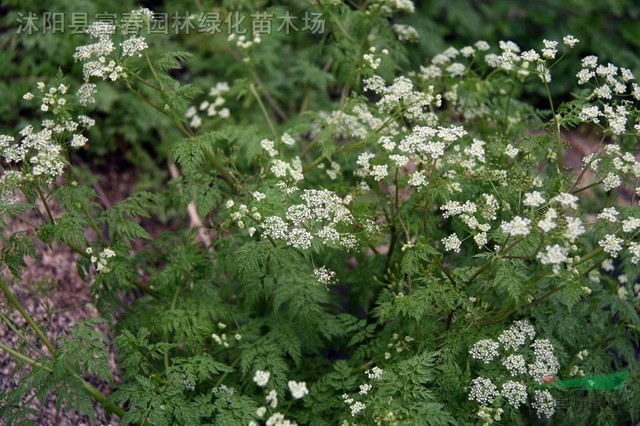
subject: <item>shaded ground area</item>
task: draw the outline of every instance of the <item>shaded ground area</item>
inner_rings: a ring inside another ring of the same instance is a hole
[[[27,258],[27,265],[20,280],[10,279],[8,271],[2,270],[2,278],[11,283],[11,290],[25,308],[46,330],[50,340],[56,342],[69,333],[69,328],[84,319],[100,316],[92,301],[90,285],[79,276],[76,267],[76,262],[79,255],[64,246],[55,246],[51,249],[38,241],[36,258]],[[94,404],[97,420],[93,421],[64,407],[57,409],[55,399],[51,394],[43,404],[33,398],[28,405],[43,414],[36,424],[45,425],[76,426],[82,424],[118,424],[107,420],[104,409],[98,404]],[[136,174],[132,168],[123,170],[118,162],[109,162],[107,168],[101,176],[95,188],[105,203],[113,204],[125,198],[132,190],[135,184]],[[0,351],[0,393],[15,389],[22,375],[26,373],[24,364],[18,362],[4,351]],[[20,339],[14,331],[2,323],[0,327],[0,341],[36,359],[47,353],[46,347],[38,342],[32,348],[20,343]],[[4,306],[0,312],[11,312],[10,318],[19,332],[30,333],[26,322],[15,309],[8,307],[4,296],[0,296],[0,301]],[[26,224],[14,219],[7,219],[9,226],[13,232],[20,231],[32,232]],[[88,378],[91,383],[106,395],[109,391],[108,386],[100,381]],[[117,381],[114,351],[112,346],[110,363]],[[36,213],[30,212],[29,222],[39,223],[40,219]],[[54,217],[62,214],[52,205]],[[104,326],[100,330],[106,334],[108,328]],[[90,240],[96,236],[87,235]]]

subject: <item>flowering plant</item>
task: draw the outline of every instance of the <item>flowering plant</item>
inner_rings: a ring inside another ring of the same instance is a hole
[[[218,79],[203,91],[180,80],[180,68],[188,65],[188,53],[154,50],[154,36],[144,30],[155,15],[149,8],[133,11],[116,24],[97,22],[87,28],[87,41],[73,55],[82,70],[82,83],[75,88],[61,75],[23,96],[46,116],[39,125],[28,124],[16,135],[0,135],[3,169],[0,208],[6,219],[24,222],[29,231],[14,231],[4,222],[2,261],[7,268],[0,288],[32,332],[18,334],[33,353],[0,342],[0,348],[30,366],[17,389],[5,395],[0,414],[11,423],[33,416],[26,403],[32,387],[40,399],[52,391],[71,408],[95,417],[90,397],[102,406],[99,416],[118,416],[122,424],[468,424],[548,419],[562,411],[572,423],[595,415],[604,424],[638,420],[638,319],[640,232],[640,163],[632,152],[640,134],[640,89],[631,71],[588,55],[575,73],[577,92],[560,104],[551,94],[554,70],[580,41],[573,36],[543,41],[538,49],[524,50],[512,41],[447,48],[415,70],[402,72],[402,44],[420,36],[415,28],[394,21],[396,15],[415,11],[411,0],[373,1],[355,10],[337,1],[317,3],[329,22],[325,45],[301,67],[307,94],[284,103],[275,86],[261,78],[270,69],[264,53],[287,44],[276,36],[230,35],[225,46],[235,61],[227,82]],[[168,185],[134,193],[114,206],[104,206],[82,171],[77,150],[92,149],[85,131],[101,125],[94,107],[104,90],[117,90],[129,93],[173,126],[160,162],[169,161]],[[102,319],[85,321],[56,342],[12,293],[38,241],[75,252],[78,271],[90,288]],[[631,370],[630,384],[616,393],[604,393],[608,407],[558,407],[547,383],[556,377],[613,371]],[[578,164],[570,164],[565,131],[581,126],[600,135]],[[542,110],[519,95],[530,84],[539,86],[549,101]],[[167,231],[153,234],[143,225],[162,216]],[[109,361],[111,344],[115,347],[116,382]],[[110,384],[105,393],[90,384],[96,379]],[[8,314],[1,316],[8,326],[17,329]]]

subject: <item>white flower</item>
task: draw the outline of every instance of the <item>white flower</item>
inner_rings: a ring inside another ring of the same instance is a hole
[[[535,337],[535,330],[531,324],[528,321],[522,320],[515,322],[508,328],[503,331],[498,338],[498,341],[508,350],[513,350],[517,349],[525,344],[527,338],[532,339]]]
[[[421,171],[417,171],[412,174],[410,180],[409,178],[408,184],[415,187],[422,187],[426,182],[426,178],[423,172]]]
[[[544,252],[539,252],[537,256],[540,260],[542,264],[547,264],[556,265],[561,263],[567,260],[568,249],[565,248],[557,244],[551,246],[547,245]]]
[[[359,388],[360,389],[359,394],[363,395],[367,395],[370,390],[372,389],[372,385],[371,385],[367,383],[367,384],[360,385]]]
[[[260,406],[256,411],[256,416],[260,418],[261,418],[266,414],[267,410],[268,409],[264,406]]]
[[[495,386],[490,379],[480,377],[476,377],[472,382],[470,386],[469,396],[468,399],[477,402],[482,405],[491,405],[496,397],[500,395]]]
[[[519,149],[510,144],[506,146],[505,153],[505,154],[511,158],[515,158],[519,152]]]
[[[536,411],[537,416],[540,418],[550,418],[555,412],[555,408],[556,404],[555,400],[548,390],[534,390],[534,401],[532,402],[532,406]]]
[[[595,72],[592,71],[588,69],[583,69],[577,73],[575,77],[578,77],[578,84],[581,85],[587,82],[593,77],[595,77]]]
[[[545,232],[549,232],[557,226],[556,222],[553,220],[557,218],[557,213],[555,209],[549,208],[545,214],[544,219],[538,222],[538,227]]]
[[[139,53],[148,48],[147,44],[144,37],[133,36],[129,39],[124,41],[121,44],[123,56],[133,56],[137,54],[140,58],[143,54]]]
[[[366,405],[363,403],[359,401],[358,401],[350,405],[351,415],[354,416],[355,416],[366,408]]]
[[[540,192],[536,191],[533,192],[525,194],[525,198],[523,202],[524,206],[534,207],[538,207],[544,204],[546,201]]]
[[[254,375],[253,380],[258,386],[263,387],[267,384],[270,378],[270,372],[267,371],[257,370]]]
[[[526,374],[527,370],[525,360],[523,356],[519,354],[512,354],[501,360],[503,365],[508,369],[512,376],[515,376],[519,374]]]
[[[378,380],[382,379],[383,370],[378,367],[374,367],[370,370],[366,370],[365,373],[369,379]]]
[[[489,44],[485,41],[483,40],[479,40],[474,44],[475,48],[481,51],[485,51],[490,49],[490,48]]]
[[[564,234],[571,243],[579,236],[585,233],[586,231],[581,219],[573,217],[566,217],[567,224],[566,229]]]
[[[507,401],[511,405],[516,408],[526,403],[527,396],[527,389],[526,385],[520,382],[513,381],[509,380],[502,385],[502,389],[501,394]]]
[[[545,48],[542,49],[542,56],[548,59],[554,59],[556,55],[557,51],[557,44],[559,44],[555,41],[543,40],[543,45],[544,43]]]
[[[195,129],[200,127],[202,123],[202,119],[197,115],[194,115],[192,119],[189,124],[189,125]]]
[[[572,209],[576,209],[577,205],[578,197],[568,193],[561,193],[554,197],[554,200],[558,201],[562,206],[563,207],[568,207]]]
[[[305,382],[288,381],[288,385],[289,389],[294,399],[298,399],[302,398],[309,393]]]
[[[300,249],[308,249],[311,247],[311,243],[313,239],[313,235],[305,229],[301,228],[293,228],[289,233],[287,240],[287,244]]]
[[[278,404],[277,393],[275,390],[271,390],[267,395],[266,398],[266,402],[270,407],[274,409],[276,408]]]
[[[620,286],[622,287],[619,287],[617,292],[618,296],[621,300],[626,300],[628,294],[627,290],[624,286]]]
[[[568,35],[564,37],[563,38],[563,43],[569,47],[572,48],[579,42],[579,39],[578,39],[572,35]]]
[[[475,343],[469,352],[472,357],[473,358],[481,361],[485,364],[489,364],[492,360],[498,356],[498,351],[499,343],[491,339],[482,339]]]
[[[597,219],[605,220],[612,223],[617,222],[617,217],[619,213],[615,208],[616,207],[609,207],[611,208],[607,208],[603,209],[601,213],[597,215]]]
[[[603,181],[603,186],[605,191],[608,191],[617,187],[621,184],[621,180],[616,174],[609,172]]]
[[[501,226],[504,232],[512,236],[525,236],[529,234],[530,228],[531,220],[517,216],[510,222],[503,222]]]
[[[466,69],[466,68],[463,64],[459,63],[456,62],[447,67],[446,70],[452,77],[459,77],[464,76]]]
[[[608,234],[604,238],[598,242],[599,246],[602,247],[605,252],[609,254],[614,258],[617,257],[618,253],[622,250],[622,245],[625,241],[623,239],[619,238],[612,234]]]
[[[79,148],[85,145],[88,140],[85,136],[78,134],[74,134],[70,143],[70,146],[74,148]]]
[[[388,176],[388,167],[385,163],[385,165],[375,165],[372,167],[371,174],[377,182],[383,179]]]
[[[446,250],[449,251],[453,251],[457,253],[461,252],[460,251],[461,242],[455,233],[449,236],[442,239],[442,243],[444,244]]]
[[[284,133],[281,138],[281,142],[285,144],[286,145],[291,146],[295,144],[295,141],[292,136],[291,137],[288,133]]]
[[[323,266],[319,268],[315,269],[313,273],[319,283],[324,285],[328,285],[332,283],[334,278],[336,274],[334,271],[330,270]]]

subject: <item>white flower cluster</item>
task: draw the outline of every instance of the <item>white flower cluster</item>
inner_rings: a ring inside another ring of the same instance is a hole
[[[479,360],[486,364],[488,364],[495,359],[499,355],[498,353],[499,343],[492,339],[482,339],[475,343],[469,352],[473,359]]]
[[[230,42],[235,42],[236,46],[245,51],[249,49],[255,45],[260,44],[262,40],[259,35],[255,35],[252,39],[248,39],[246,35],[237,35],[233,33],[229,35],[228,40]],[[245,62],[247,62],[249,58],[245,56]]]
[[[323,266],[322,267],[314,269],[313,274],[317,281],[321,284],[326,285],[333,284],[336,273],[334,271],[330,270]]]
[[[364,54],[363,57],[366,65],[373,70],[375,70],[381,65],[382,57],[375,55],[377,49],[373,46],[369,48],[369,52]],[[387,49],[382,49],[381,54],[386,57],[389,53]]]
[[[53,114],[55,119],[44,119],[41,124],[41,128],[38,132],[30,125],[25,126],[20,132],[21,139],[16,143],[14,136],[0,135],[0,153],[8,163],[20,163],[29,168],[28,174],[22,175],[25,179],[32,176],[43,177],[48,183],[61,174],[65,165],[65,154],[62,142],[66,141],[69,146],[76,149],[85,145],[88,140],[81,132],[94,126],[96,121],[84,115],[79,115],[75,120],[71,118],[67,109],[67,100],[68,86],[62,83],[48,88],[44,82],[38,82],[37,86],[41,102],[41,110]],[[34,98],[33,94],[27,93],[24,98],[30,100]]]
[[[96,86],[89,81],[94,77],[104,80],[115,81],[122,78],[126,78],[127,74],[122,64],[115,53],[117,47],[111,37],[116,33],[117,27],[112,23],[98,21],[89,25],[85,31],[90,37],[98,40],[93,43],[77,47],[74,56],[75,61],[83,62],[84,83],[76,93],[80,104],[85,105],[95,102],[93,96],[96,91]],[[148,48],[145,38],[133,33],[129,38],[119,43],[122,57],[142,56],[142,52]],[[153,12],[146,8],[132,11],[127,19],[122,22],[122,26],[131,29],[142,29],[153,17]]]
[[[377,0],[370,3],[367,13],[380,12],[387,16],[392,16],[398,12],[409,13],[413,13],[415,10],[415,6],[412,0]]]
[[[340,110],[329,113],[323,112],[319,114],[323,122],[315,123],[315,127],[312,133],[312,138],[316,136],[323,126],[331,131],[336,138],[347,140],[360,140],[364,139],[372,132],[377,131],[382,134],[394,135],[398,133],[398,124],[394,122],[384,123],[384,121],[370,112],[366,103],[355,105],[350,112],[345,112]]]
[[[536,410],[536,414],[541,418],[550,418],[555,412],[556,403],[554,398],[548,390],[538,390],[540,389],[534,391],[534,398],[532,403],[532,407]]]
[[[361,401],[358,401],[354,398],[345,393],[342,396],[344,403],[349,406],[350,413],[353,418],[366,408],[366,404]],[[372,369],[365,371],[366,376],[371,380],[378,381],[382,379],[383,370],[378,367],[373,367]],[[366,383],[359,386],[359,390],[358,394],[362,396],[366,396],[370,393],[374,386],[370,383]]]
[[[98,256],[93,255],[93,250],[90,246],[84,251],[88,254],[91,255],[90,259],[92,263],[96,268],[96,270],[99,274],[100,272],[107,273],[111,271],[108,265],[109,261],[107,260],[116,256],[115,252],[109,248],[105,248]]]
[[[388,135],[381,136],[378,140],[378,144],[384,151],[378,155],[368,152],[361,153],[355,163],[359,166],[355,173],[359,177],[371,177],[376,181],[380,181],[390,176],[395,176],[398,170],[403,168],[401,176],[408,176],[407,184],[411,187],[418,189],[426,188],[427,182],[427,176],[425,171],[433,167],[434,162],[444,156],[447,148],[468,133],[461,126],[439,126],[435,127],[417,125],[397,143]],[[473,145],[469,154],[481,157],[484,151]]]
[[[460,252],[461,242],[457,235],[454,233],[446,237],[441,240],[444,245],[444,247],[446,251],[455,251],[453,252],[458,253]]]
[[[376,380],[381,380],[384,371],[378,367],[373,367],[372,369],[368,370],[365,371],[365,373],[369,379]]]
[[[270,372],[261,370],[257,370],[254,375],[253,380],[259,387],[263,387],[266,386],[270,378]]]
[[[267,394],[265,398],[266,405],[259,407],[256,411],[256,416],[260,419],[264,418],[269,408],[276,410],[278,403],[278,394],[276,390],[272,389]],[[291,380],[287,383],[291,394],[294,399],[300,399],[309,394],[309,391],[305,382],[298,382]],[[274,412],[266,420],[265,424],[269,426],[296,426],[295,422],[286,419],[284,415],[278,412]],[[260,387],[264,387],[267,385],[271,375],[268,371],[258,370],[254,373],[253,381]],[[253,421],[248,424],[258,426],[257,422]]]
[[[266,152],[268,156],[272,158],[271,164],[269,170],[275,176],[279,178],[285,178],[289,177],[292,181],[297,182],[304,179],[302,164],[300,159],[297,155],[289,162],[276,158],[279,152],[274,141],[267,139],[263,139],[260,143],[261,148]],[[284,133],[280,139],[280,142],[286,146],[291,146],[295,144],[295,139],[287,133]],[[336,174],[339,167],[334,166],[333,168]]]
[[[365,91],[372,91],[381,97],[376,104],[381,112],[392,112],[398,110],[402,111],[404,117],[412,121],[427,122],[433,122],[433,114],[429,111],[429,107],[433,106],[438,107],[441,105],[441,95],[434,95],[432,86],[427,92],[415,90],[412,82],[407,77],[401,76],[396,78],[391,85],[387,86],[384,80],[378,74],[364,80],[364,85]]]
[[[558,51],[558,42],[551,40],[543,40],[543,47],[540,51],[532,50],[522,52],[519,46],[511,41],[499,41],[500,54],[490,53],[485,53],[484,62],[492,68],[498,68],[508,72],[514,72],[520,78],[525,78],[531,74],[537,75],[543,82],[548,83],[552,80],[547,61],[555,59]],[[469,61],[476,58],[478,52],[486,52],[491,48],[485,41],[479,41],[473,46],[465,46],[459,50],[451,47],[433,57],[430,66],[421,68],[419,76],[425,80],[435,79],[442,76],[445,72],[452,77],[461,77],[465,75],[466,67],[463,63],[454,62],[459,55]],[[568,35],[563,38],[563,43],[571,49],[580,41],[575,36]],[[451,97],[450,101],[457,103],[457,99]]]
[[[0,202],[6,204],[13,204],[18,202],[18,198],[16,194],[16,190],[20,189],[25,179],[23,173],[19,171],[10,170],[6,170],[0,178]]]
[[[387,344],[387,348],[391,349],[394,348],[396,353],[400,353],[408,349],[409,344],[415,340],[413,337],[407,335],[401,339],[399,333],[393,333],[392,337],[392,341]],[[386,361],[392,357],[391,352],[385,352],[384,357]]]
[[[519,216],[515,216],[511,222],[503,222],[501,226],[502,230],[507,234],[513,236],[525,236],[529,234],[530,230],[531,220],[526,218],[522,218]]]
[[[528,390],[527,383],[532,379],[537,383],[544,383],[552,378],[559,371],[559,364],[555,356],[553,347],[548,339],[539,339],[535,340],[536,334],[534,327],[525,320],[515,322],[498,336],[497,341],[492,339],[483,339],[475,343],[469,352],[472,358],[482,362],[486,365],[499,358],[502,366],[506,370],[506,374],[497,376],[496,380],[503,382],[497,385],[490,378],[478,377],[471,382],[469,393],[469,400],[478,402],[481,406],[478,415],[489,423],[493,422],[492,417],[497,409],[502,410],[499,403],[494,408],[494,404],[500,396],[508,404],[517,409],[526,403],[529,393],[533,393],[532,404],[539,417],[549,417],[554,413],[555,401],[550,393],[539,394],[539,389]],[[527,363],[528,357],[532,360]],[[495,372],[495,367],[490,370]]]
[[[304,190],[300,197],[303,203],[291,205],[285,213],[285,219],[278,216],[268,216],[260,223],[259,227],[265,237],[286,241],[288,245],[300,249],[310,249],[313,241],[317,239],[326,245],[342,247],[348,249],[355,249],[357,242],[355,236],[349,233],[340,232],[339,228],[353,223],[353,217],[347,206],[351,200],[350,196],[342,198],[330,190]]]
[[[480,377],[476,377],[472,382],[470,386],[469,395],[469,400],[475,401],[482,405],[486,405],[485,406],[493,404],[495,398],[500,395],[497,388],[490,379]]]
[[[290,391],[293,398],[296,399],[300,399],[307,395],[309,392],[306,386],[306,383],[304,382],[288,381],[288,387]]]
[[[442,217],[447,218],[454,216],[458,216],[474,235],[474,240],[479,247],[485,246],[488,241],[487,233],[490,231],[491,227],[489,223],[482,223],[486,221],[496,220],[499,206],[497,199],[494,195],[484,193],[481,197],[485,202],[477,204],[471,201],[467,201],[463,203],[453,200],[449,201],[439,208],[444,212]],[[450,244],[449,247],[456,248]],[[449,243],[455,243],[455,240]]]
[[[413,27],[409,25],[403,24],[395,24],[391,27],[399,41],[406,42],[417,42],[420,38],[417,30]]]
[[[190,120],[189,125],[193,128],[199,128],[202,124],[202,119],[198,112],[199,111],[206,111],[206,115],[209,117],[213,117],[217,116],[223,119],[230,117],[230,112],[228,108],[225,108],[218,109],[225,104],[226,100],[223,95],[230,90],[228,83],[224,82],[219,82],[209,90],[209,96],[214,100],[211,102],[207,100],[202,101],[198,107],[194,106],[190,106],[185,114],[185,118]]]
[[[217,344],[225,348],[229,348],[231,339],[228,339],[226,333],[221,331],[227,328],[226,324],[219,322],[217,326],[221,332],[220,334],[212,333],[211,337]],[[242,338],[242,334],[236,333],[233,337],[236,341],[240,341]],[[267,378],[268,381],[268,375]]]
[[[640,100],[640,85],[631,82],[636,78],[629,69],[618,67],[610,63],[605,66],[598,63],[598,57],[591,55],[582,59],[582,68],[576,75],[579,85],[590,84],[593,88],[590,100],[598,104],[584,106],[579,114],[579,118],[585,122],[600,123],[600,117],[607,120],[607,131],[614,135],[620,135],[626,133],[630,111],[627,110],[628,100],[622,98],[630,95],[636,101]],[[618,101],[615,97],[621,97]]]

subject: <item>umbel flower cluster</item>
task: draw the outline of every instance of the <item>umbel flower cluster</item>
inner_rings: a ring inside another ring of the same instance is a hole
[[[294,426],[298,423],[285,418],[284,414],[274,411],[278,406],[278,392],[272,388],[267,394],[265,398],[265,405],[260,406],[256,411],[256,418],[265,420],[265,426]],[[290,379],[287,384],[291,396],[294,400],[298,400],[310,394],[305,382],[297,382]],[[259,387],[264,388],[268,385],[271,375],[270,371],[257,370],[253,378],[253,382]],[[250,421],[249,426],[257,426],[259,423],[255,421]],[[266,417],[269,411],[272,411],[268,417]]]
[[[515,410],[528,403],[533,407],[540,418],[550,418],[555,412],[555,400],[549,391],[536,386],[553,381],[560,367],[551,342],[546,339],[536,339],[536,330],[527,320],[518,320],[506,329],[495,339],[484,339],[477,341],[469,351],[470,356],[483,365],[490,366],[496,365],[492,378],[479,376],[472,381],[469,388],[469,400],[477,402],[480,406],[477,414],[487,425],[499,420],[507,405]]]

